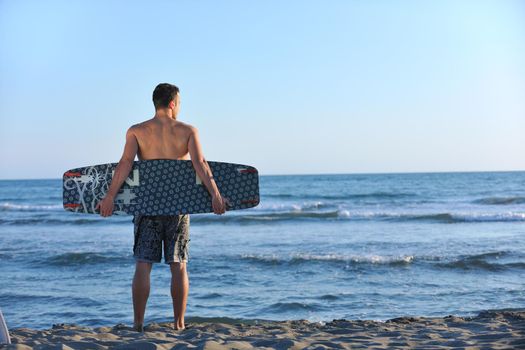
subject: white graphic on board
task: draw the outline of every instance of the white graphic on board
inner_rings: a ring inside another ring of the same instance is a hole
[[[132,187],[141,185],[140,184],[139,171],[138,169],[134,169],[132,173],[133,174],[133,178],[128,177],[125,181],[125,183]],[[114,175],[115,170],[112,171],[112,172],[112,178]]]
[[[126,188],[122,190],[122,192],[117,195],[115,199],[117,201],[122,201],[124,205],[125,204],[132,204],[131,201],[133,199],[137,196],[136,195],[132,193],[131,189],[130,188]]]
[[[96,165],[86,169],[84,174],[80,176],[74,176],[69,178],[64,181],[64,188],[69,190],[75,188],[79,194],[80,206],[73,210],[77,212],[82,211],[86,213],[91,212],[95,212],[95,207],[105,196],[108,190],[115,171],[112,165],[108,164],[104,172],[98,172]],[[114,213],[123,213],[123,205],[134,204],[130,201],[136,197],[131,188],[125,188],[117,195],[115,203]],[[132,178],[128,177],[124,182],[131,187],[135,187],[140,185],[139,169],[134,169],[132,173]],[[86,203],[84,197],[87,192],[91,192],[92,198],[91,203]],[[111,169],[111,177],[108,176]],[[97,190],[99,191],[97,195]]]
[[[85,184],[93,181],[93,177],[88,175],[83,175],[78,178],[75,179],[81,183]]]

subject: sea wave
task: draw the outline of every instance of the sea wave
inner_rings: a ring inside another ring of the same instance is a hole
[[[2,202],[4,203],[0,203],[0,211],[59,211],[63,210],[63,206],[62,204],[52,205],[28,205],[16,204],[8,202]]]
[[[270,224],[286,222],[317,221],[375,221],[398,222],[408,222],[415,221],[420,222],[448,224],[466,223],[501,222],[525,222],[525,212],[513,212],[513,211],[498,213],[468,212],[454,212],[420,213],[372,211],[354,211],[346,209],[321,210],[315,209],[299,209],[262,211],[235,212],[220,216],[212,214],[195,214],[191,216],[192,223],[199,224],[238,224],[243,225]],[[102,218],[97,215],[82,215],[82,217],[64,214],[65,215],[44,215],[24,217],[13,217],[5,216],[0,219],[0,225],[97,225],[118,224],[131,225],[131,216],[114,216],[110,218]]]
[[[471,223],[480,222],[508,222],[525,221],[525,212],[487,213],[478,213],[472,212],[470,213],[441,213],[417,215],[400,215],[399,219],[403,221],[405,220],[410,221],[410,220],[423,221],[430,221],[442,223],[466,223],[473,222]]]
[[[410,254],[394,256],[372,255],[357,255],[329,254],[321,255],[305,253],[300,253],[287,256],[278,255],[250,254],[243,254],[238,257],[241,261],[249,264],[268,265],[295,265],[316,263],[317,264],[327,264],[344,265],[344,267],[356,266],[373,266],[394,267],[425,266],[433,268],[440,268],[464,270],[473,270],[477,269],[495,271],[501,271],[509,269],[525,269],[525,254],[507,251],[496,251],[476,254],[455,256],[415,255]]]
[[[313,312],[322,310],[326,308],[327,306],[320,303],[314,302],[278,302],[262,308],[258,311],[261,313],[272,313],[270,314],[276,313],[278,314],[290,312],[299,312],[304,311]]]
[[[13,306],[16,304],[22,304],[22,305],[34,302],[44,304],[48,303],[54,305],[71,306],[94,307],[103,305],[103,303],[88,297],[79,297],[69,296],[66,298],[60,296],[31,293],[27,291],[18,290],[16,291],[0,294],[0,305],[9,305]]]
[[[222,294],[214,292],[213,292],[201,295],[194,296],[197,298],[200,299],[213,299],[222,298],[223,296]]]
[[[391,199],[395,199],[412,198],[418,195],[414,193],[392,192],[380,192],[359,193],[347,194],[323,194],[293,193],[265,194],[265,197],[271,198],[282,199],[303,199],[326,200],[366,200],[373,199],[378,200]]]
[[[490,252],[478,254],[462,255],[452,260],[437,263],[436,266],[448,269],[471,270],[476,270],[501,271],[509,269],[525,269],[525,261],[519,261],[524,258],[523,254],[514,254],[508,251],[496,251],[494,252]]]
[[[320,201],[309,201],[311,202],[293,203],[264,203],[266,202],[261,203],[256,207],[248,209],[251,211],[258,212],[266,211],[275,212],[279,212],[292,211],[294,212],[312,210],[317,210],[338,207],[334,204]]]
[[[268,255],[254,254],[242,254],[239,258],[244,261],[268,265],[295,265],[315,262],[324,263],[336,263],[355,264],[396,265],[404,265],[412,263],[414,256],[410,255],[396,256],[366,255],[361,256],[357,255],[327,254],[323,255],[304,253],[300,253],[289,256]]]
[[[488,197],[475,200],[475,201],[472,202],[476,204],[491,205],[506,205],[521,204],[525,204],[525,197],[521,196],[510,196],[508,197]]]
[[[351,220],[358,221],[371,220],[399,222],[416,221],[436,223],[445,223],[449,224],[456,223],[500,222],[518,222],[525,221],[525,212],[487,213],[468,212],[448,213],[409,213],[397,212],[353,211],[345,209],[339,209],[335,210],[303,211],[263,212],[258,212],[253,214],[218,216],[212,215],[192,216],[193,222],[200,223],[238,223],[242,224],[267,223],[287,221],[316,220],[316,221]]]
[[[90,265],[98,264],[111,263],[125,262],[129,263],[130,259],[119,255],[109,256],[102,253],[92,252],[69,252],[67,253],[61,254],[48,257],[40,261],[40,265],[51,266],[67,266]]]
[[[51,225],[49,226],[58,225],[97,225],[120,224],[127,224],[131,223],[131,218],[113,218],[109,219],[96,216],[91,217],[93,218],[80,218],[66,217],[62,218],[52,217],[46,217],[4,218],[0,219],[0,225],[5,225],[22,226],[27,225],[31,226],[36,225]]]

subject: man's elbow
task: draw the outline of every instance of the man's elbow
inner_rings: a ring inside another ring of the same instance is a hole
[[[121,158],[118,165],[120,166],[127,167],[131,168],[133,165],[134,161],[133,159],[125,158]]]
[[[201,157],[191,157],[191,160],[194,165],[202,165],[206,164],[206,161],[204,157],[200,156]]]
[[[191,159],[193,166],[194,167],[196,171],[206,171],[207,164],[205,159],[203,157],[201,158],[193,158]]]

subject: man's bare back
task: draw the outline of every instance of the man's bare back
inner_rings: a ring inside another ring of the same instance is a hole
[[[169,159],[190,160],[190,155],[188,146],[191,133],[194,128],[188,124],[175,120],[161,120],[155,117],[154,118],[132,126],[131,129],[135,136],[138,143],[138,149],[137,156],[139,160],[162,159]]]

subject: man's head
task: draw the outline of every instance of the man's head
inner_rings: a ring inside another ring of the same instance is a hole
[[[166,83],[162,83],[157,85],[153,93],[153,102],[156,110],[167,108],[172,109],[174,113],[178,112],[179,102],[179,88],[174,85]]]

